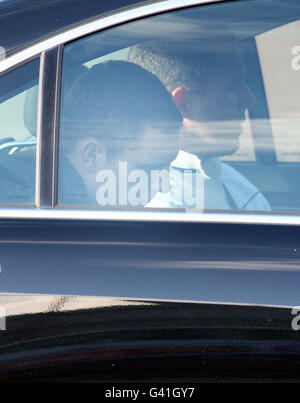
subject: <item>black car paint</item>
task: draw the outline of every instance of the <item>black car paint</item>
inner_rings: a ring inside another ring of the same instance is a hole
[[[61,312],[52,307],[52,311],[20,316],[12,316],[6,321],[10,331],[1,333],[1,342],[0,371],[2,380],[8,382],[22,381],[47,382],[61,381],[72,382],[81,381],[110,382],[149,382],[152,387],[158,382],[177,382],[177,387],[179,382],[223,381],[284,381],[297,379],[299,368],[299,339],[297,333],[290,330],[290,310],[273,308],[244,306],[136,301],[114,301],[110,306],[103,298],[98,298],[98,307]],[[83,304],[86,298],[81,298]]]
[[[300,280],[298,271],[299,267],[300,243],[298,227],[227,224],[125,222],[46,220],[27,221],[17,220],[2,220],[1,225],[0,251],[1,275],[0,293],[9,293],[44,294],[119,297],[123,298],[213,302],[226,303],[295,306],[300,304]]]
[[[0,233],[1,277],[0,290],[9,310],[9,300],[15,295],[23,296],[52,295],[57,302],[45,311],[37,306],[34,313],[22,311],[22,297],[18,314],[7,316],[7,331],[0,331],[0,378],[4,381],[75,381],[80,379],[92,381],[179,381],[296,380],[299,372],[299,333],[292,329],[292,306],[298,305],[300,296],[299,259],[300,247],[298,227],[253,225],[131,222],[41,221],[2,220]],[[95,296],[99,307],[65,310],[62,302],[71,295],[83,303],[88,296]],[[106,303],[108,297],[114,297],[115,304]]]
[[[261,380],[297,380],[299,372],[299,333],[292,329],[292,307],[300,304],[300,280],[299,269],[300,231],[297,226],[273,225],[146,222],[20,219],[0,219],[0,282],[1,304],[7,308],[6,331],[0,331],[0,381],[77,381],[88,380],[107,381],[146,380],[150,381]],[[2,44],[8,54],[62,29],[79,23],[86,19],[137,3],[128,1],[29,1],[7,1],[0,5]],[[36,304],[34,311],[22,307],[22,297],[52,294],[57,303],[44,310]],[[85,299],[94,296],[99,307],[65,310],[62,302],[71,295],[84,303]],[[9,305],[11,298],[16,295],[21,299],[19,311],[10,314]],[[116,303],[110,306],[108,297],[113,297]]]

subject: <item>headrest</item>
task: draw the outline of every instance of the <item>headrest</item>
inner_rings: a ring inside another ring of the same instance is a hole
[[[35,85],[35,86],[31,88],[26,92],[24,104],[24,122],[25,126],[32,135],[36,137],[37,125],[37,116],[38,94],[38,85]]]

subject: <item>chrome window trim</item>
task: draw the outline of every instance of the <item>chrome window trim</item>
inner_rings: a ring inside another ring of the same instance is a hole
[[[55,155],[57,131],[58,124],[57,123],[58,114],[57,105],[59,105],[58,98],[59,85],[58,81],[61,56],[61,47],[56,47],[47,52],[43,52],[40,58],[40,75],[38,101],[37,130],[36,157],[36,174],[35,203],[36,207],[45,208],[51,208],[55,206],[54,193],[56,170]],[[45,97],[44,94],[52,93],[52,97]]]
[[[41,208],[6,208],[0,210],[0,219],[23,219],[72,220],[115,221],[123,222],[121,221],[167,222],[180,223],[180,222],[191,223],[248,224],[261,225],[279,225],[300,226],[300,215],[286,214],[266,214],[248,213],[244,214],[236,213],[198,213],[192,210],[189,210],[185,212],[171,211],[171,209],[164,211],[155,211],[148,209],[142,211],[102,210],[79,208],[74,209],[66,208],[57,208],[51,209]]]
[[[11,68],[41,54],[41,53],[81,37],[95,32],[99,30],[109,28],[113,26],[140,18],[149,16],[163,12],[170,11],[191,6],[201,5],[213,3],[223,2],[228,0],[167,0],[157,1],[142,5],[135,5],[108,15],[101,16],[95,20],[88,22],[84,22],[79,25],[66,30],[58,34],[52,36],[26,48],[0,61],[0,74]]]
[[[35,206],[38,207],[40,206],[40,190],[41,176],[40,172],[41,166],[41,141],[42,135],[41,137],[42,121],[41,122],[42,114],[42,106],[43,86],[44,74],[45,54],[40,55],[40,64],[38,88],[38,95],[37,116],[37,120],[36,125],[37,129],[36,134],[36,160],[35,165],[36,169],[35,180]]]

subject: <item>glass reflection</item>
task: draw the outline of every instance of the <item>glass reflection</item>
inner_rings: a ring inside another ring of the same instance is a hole
[[[261,36],[272,28],[284,26],[287,17],[296,19],[295,9],[286,7],[283,15],[278,7],[270,10],[268,18],[257,20],[256,8],[246,1],[242,4],[210,7],[204,7],[174,12],[123,25],[82,39],[66,46],[64,59],[59,182],[59,204],[136,208],[142,207],[195,209],[199,212],[210,210],[257,211],[300,208],[294,201],[299,195],[290,182],[294,182],[295,172],[288,171],[274,162],[288,161],[299,161],[291,146],[296,140],[298,113],[269,116],[269,106],[277,104],[283,92],[268,93],[269,81],[280,80],[275,70],[264,65],[274,66],[272,60],[265,63],[265,58],[275,49],[277,40],[262,40]],[[144,77],[141,81],[136,73],[129,75],[123,71],[113,76],[113,65],[131,66],[133,62],[142,69]],[[155,93],[155,84],[147,85],[145,70],[160,81],[168,94],[161,89]],[[77,146],[85,148],[83,139],[98,139],[84,155]],[[109,65],[111,72],[105,76],[100,70]],[[291,133],[289,138],[277,135],[278,131]],[[290,43],[295,36],[295,29],[288,32]],[[70,150],[76,142],[77,152],[71,156]],[[93,155],[95,167],[88,160],[88,155]],[[277,194],[285,190],[284,199]],[[289,111],[295,111],[295,101]],[[281,101],[286,105],[284,96]]]

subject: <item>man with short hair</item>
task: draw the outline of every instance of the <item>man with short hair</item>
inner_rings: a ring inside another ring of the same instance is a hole
[[[171,183],[176,184],[178,172],[182,170],[193,170],[201,173],[204,181],[204,208],[221,210],[225,209],[244,210],[270,210],[270,206],[259,190],[247,179],[227,164],[220,161],[218,157],[232,154],[239,149],[239,138],[242,132],[242,125],[245,119],[245,111],[255,103],[255,99],[245,80],[246,68],[237,44],[232,34],[225,28],[219,36],[211,26],[210,32],[197,38],[190,42],[177,40],[173,41],[169,38],[167,42],[149,41],[134,46],[130,49],[128,60],[141,66],[156,75],[172,95],[173,99],[181,114],[183,119],[180,142],[180,151],[172,164]],[[183,185],[179,182],[179,188]]]
[[[170,207],[168,188],[169,184],[168,169],[170,162],[175,158],[179,148],[179,136],[182,119],[168,92],[157,77],[136,64],[123,61],[107,61],[93,66],[80,76],[65,95],[62,110],[62,123],[60,133],[59,182],[59,204],[126,206],[145,206],[151,201],[151,207]],[[158,174],[163,170],[168,173],[160,187]],[[155,190],[152,185],[155,178]]]

